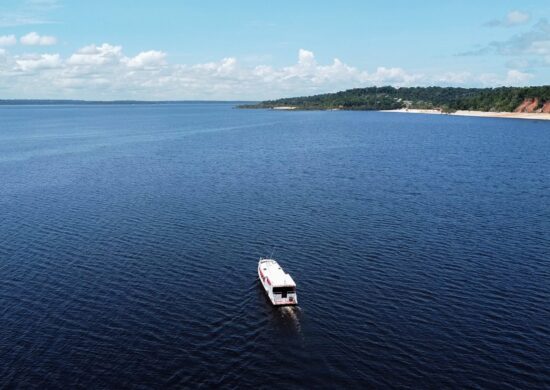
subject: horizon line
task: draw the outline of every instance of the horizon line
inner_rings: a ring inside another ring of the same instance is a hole
[[[431,88],[459,89],[480,90],[490,90],[504,88],[518,89],[525,88],[533,88],[550,87],[549,83],[541,85],[515,86],[473,87],[439,86],[435,85],[425,86],[404,87],[388,85],[349,88],[332,92],[326,92],[309,95],[297,95],[289,97],[247,100],[223,99],[184,99],[154,100],[132,99],[116,99],[106,100],[90,99],[44,98],[16,98],[0,99],[0,105],[21,104],[33,105],[64,104],[160,104],[189,103],[254,103],[292,98],[326,95],[358,89],[381,88],[407,89],[414,88],[420,88],[424,89]]]

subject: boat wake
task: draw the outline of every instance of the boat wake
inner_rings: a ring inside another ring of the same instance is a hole
[[[277,314],[278,314],[277,319],[281,326],[296,333],[301,334],[301,323],[300,319],[301,315],[301,309],[297,306],[283,306],[275,309]]]

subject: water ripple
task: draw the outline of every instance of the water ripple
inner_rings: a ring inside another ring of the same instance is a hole
[[[0,388],[102,388],[261,387],[267,384],[293,388],[373,387],[482,388],[544,388],[550,386],[548,355],[550,348],[550,267],[549,161],[550,137],[547,129],[532,123],[485,119],[382,115],[374,113],[234,111],[229,104],[161,106],[66,107],[49,110],[4,108],[0,123],[0,211],[3,223],[0,232],[0,357]],[[299,283],[299,308],[272,308],[255,274],[258,257],[274,254]],[[35,116],[35,127],[29,127],[27,118]]]

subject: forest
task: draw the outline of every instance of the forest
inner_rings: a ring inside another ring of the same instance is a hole
[[[310,96],[287,98],[264,101],[259,103],[241,105],[240,108],[262,108],[293,107],[304,110],[328,110],[332,109],[355,110],[387,110],[404,108],[419,109],[438,109],[444,112],[452,112],[458,110],[493,111],[506,111],[511,112],[527,99],[537,99],[540,109],[546,102],[550,102],[550,86],[517,87],[479,88],[434,87],[407,87],[397,88],[390,86],[358,88],[339,92]]]

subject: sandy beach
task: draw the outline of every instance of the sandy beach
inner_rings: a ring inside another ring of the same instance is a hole
[[[492,112],[474,111],[460,110],[450,114],[445,114],[445,115],[468,116],[482,117],[505,118],[523,119],[544,120],[550,120],[550,113],[526,113],[504,112]],[[419,109],[398,109],[396,110],[383,110],[380,112],[414,113],[444,115],[439,110]]]
[[[279,106],[277,107],[273,107],[274,110],[293,110],[297,108],[294,106]]]

